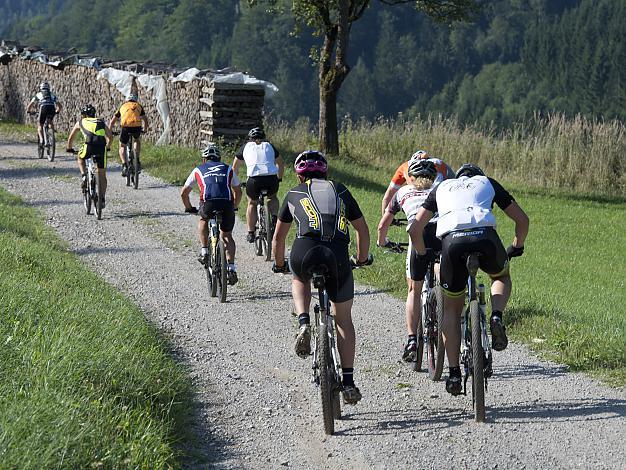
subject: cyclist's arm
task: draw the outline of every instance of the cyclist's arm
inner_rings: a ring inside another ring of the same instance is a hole
[[[381,214],[384,216],[387,206],[388,208],[389,203],[397,192],[399,188],[394,186],[390,185],[387,189],[384,196],[383,197],[381,207]]]
[[[192,186],[184,186],[181,191],[181,198],[184,205],[186,209],[191,209],[192,205],[190,201],[190,197],[189,197],[192,190]]]
[[[148,132],[149,126],[149,122],[146,114],[145,113],[140,116],[140,117],[144,125],[143,127],[143,131],[144,133]]]
[[[520,248],[524,246],[525,239],[529,230],[529,219],[527,215],[517,203],[516,201],[512,201],[506,209],[504,209],[505,214],[515,222],[515,235],[512,243],[513,247]]]
[[[395,215],[388,211],[385,211],[382,217],[379,222],[377,229],[377,246],[384,246],[387,241],[387,237],[388,229],[392,222]]]
[[[111,146],[113,139],[113,135],[111,130],[110,127],[109,127],[105,125],[106,149],[110,151],[111,150]]]
[[[275,161],[278,167],[278,178],[282,180],[284,172],[284,162],[283,162],[281,157],[277,157]]]
[[[55,106],[56,107],[55,110],[56,113],[60,113],[62,109],[63,108],[61,103],[58,101],[56,101]]]
[[[422,256],[426,254],[426,248],[423,236],[424,229],[434,214],[424,207],[420,207],[413,222],[408,231],[412,244],[418,255]]]
[[[237,174],[237,170],[240,165],[241,160],[239,158],[235,157],[234,161],[233,159],[232,168],[234,173]]]
[[[117,112],[111,119],[109,123],[109,128],[114,128],[114,126],[117,121],[118,117]]]
[[[29,103],[27,107],[27,113],[29,113],[33,112],[33,108],[35,105],[36,101],[36,97],[33,97]]]
[[[71,149],[72,147],[73,140],[78,132],[80,131],[80,127],[78,121],[74,126],[69,135],[67,144],[66,149]]]
[[[364,217],[362,216],[354,220],[351,220],[350,222],[354,228],[356,233],[356,240],[357,252],[356,257],[358,262],[362,263],[366,262],[369,256],[369,250],[370,240],[369,229],[366,222]]]
[[[285,258],[285,243],[287,235],[291,226],[291,222],[284,222],[279,218],[276,225],[272,242],[272,248],[274,252],[275,256],[275,263],[277,267],[283,267]]]

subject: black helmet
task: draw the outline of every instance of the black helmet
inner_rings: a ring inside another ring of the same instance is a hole
[[[408,169],[408,175],[415,177],[425,177],[429,179],[434,180],[437,174],[437,170],[434,163],[429,160],[418,160],[414,159],[409,162]]]
[[[86,104],[81,110],[81,116],[85,116],[93,118],[96,114],[96,110],[95,107],[90,104]]]
[[[455,177],[458,178],[465,176],[471,177],[476,176],[485,176],[485,175],[481,168],[473,164],[468,163],[461,166],[457,171]]]
[[[266,136],[264,130],[260,127],[256,127],[252,129],[251,129],[248,134],[248,139],[252,140],[261,139],[265,139]]]
[[[216,161],[220,161],[221,160],[221,156],[219,148],[216,144],[212,143],[209,143],[202,151],[202,157],[208,160]]]

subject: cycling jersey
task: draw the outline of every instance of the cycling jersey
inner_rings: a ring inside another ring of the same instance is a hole
[[[469,177],[465,176],[458,179],[452,179],[444,181],[431,191],[423,205],[424,208],[434,213],[438,211],[437,236],[441,238],[451,232],[483,227],[496,227],[496,219],[491,210],[494,202],[504,210],[515,200],[499,183],[491,178],[480,176]]]
[[[420,190],[411,185],[407,185],[400,188],[394,196],[388,206],[387,211],[395,215],[401,210],[406,214],[407,220],[407,231],[414,219],[418,210],[422,205],[433,188],[431,188]]]
[[[142,123],[141,116],[145,116],[145,112],[142,106],[138,103],[134,101],[126,101],[120,108],[116,113],[115,116],[120,119],[120,123],[121,127],[141,127]]]
[[[232,200],[233,196],[231,186],[239,186],[240,182],[237,176],[233,171],[231,166],[221,162],[207,161],[193,170],[190,174],[185,182],[184,187],[191,187],[195,181],[198,185],[200,190],[200,202],[212,200]]]
[[[37,102],[40,108],[46,106],[51,106],[55,107],[57,105],[58,101],[57,97],[49,91],[40,91],[33,97],[31,101]]]
[[[349,244],[348,222],[362,217],[362,213],[358,205],[346,187],[342,184],[320,179],[310,179],[288,191],[278,215],[278,219],[286,223],[290,223],[295,219],[298,226],[297,233],[298,238],[306,237],[324,241],[340,241]]]
[[[85,139],[85,144],[94,147],[104,147],[106,144],[106,125],[103,119],[99,118],[82,118],[79,122],[80,129]]]
[[[443,180],[455,177],[454,173],[451,168],[438,158],[429,158],[428,161],[432,161],[434,163],[437,170],[437,175],[433,183],[433,187],[440,183]],[[389,186],[395,189],[397,189],[404,185],[408,179],[408,160],[398,167],[391,181]]]
[[[279,158],[279,152],[274,148],[272,144],[268,142],[261,142],[259,145],[254,142],[246,142],[235,155],[237,159],[246,161],[247,177],[266,175],[278,175],[278,167],[275,160]]]

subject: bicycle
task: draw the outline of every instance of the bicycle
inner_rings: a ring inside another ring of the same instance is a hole
[[[139,177],[141,170],[139,164],[139,155],[137,155],[134,149],[134,142],[135,138],[131,135],[129,135],[129,141],[127,147],[127,160],[126,185],[130,186],[132,182],[134,189],[138,189]]]
[[[218,297],[221,303],[226,302],[228,280],[227,275],[227,266],[226,253],[224,243],[220,235],[220,228],[222,220],[222,211],[215,211],[215,214],[208,220],[209,242],[210,249],[204,267],[206,271],[208,290],[211,297]]]
[[[477,252],[467,253],[466,265],[468,270],[467,293],[467,304],[462,315],[461,332],[461,361],[464,371],[464,389],[463,394],[467,396],[467,381],[471,375],[472,381],[472,398],[475,417],[475,422],[485,422],[485,392],[487,388],[487,380],[492,374],[492,352],[489,338],[487,334],[487,325],[485,311],[486,304],[485,297],[485,288],[482,283],[477,285],[476,277],[481,254]]]
[[[38,154],[38,159],[43,159],[45,153],[47,156],[48,161],[53,162],[56,154],[56,141],[55,130],[50,126],[50,122],[51,118],[49,117],[45,119],[43,127],[43,134],[44,140],[42,143],[38,132],[37,136]],[[32,115],[37,115],[37,113],[28,113]]]
[[[265,200],[269,193],[267,189],[261,189],[257,201],[257,220],[255,228],[255,239],[254,243],[256,256],[262,256],[265,254],[265,261],[271,261],[272,240],[274,233],[276,221],[275,216],[272,216],[268,208],[266,207]],[[242,187],[246,188],[246,183],[242,183]]]
[[[102,185],[94,155],[90,155],[86,161],[87,170],[85,183],[82,188],[84,206],[87,215],[91,215],[92,203],[95,209],[95,214],[98,220],[101,220],[102,216],[102,198],[98,196],[102,194]],[[73,149],[67,149],[68,153],[76,155],[77,151]]]
[[[312,280],[314,288],[318,290],[318,301],[314,307],[314,321],[311,327],[311,334],[314,341],[314,345],[312,361],[313,381],[320,389],[324,430],[327,435],[334,435],[335,420],[341,419],[341,409],[340,394],[343,389],[340,358],[337,346],[335,322],[326,288],[326,275],[329,269],[325,266],[321,265],[312,268]],[[351,259],[352,270],[368,265],[371,265],[373,261],[371,254],[365,264],[357,264]],[[286,269],[281,273],[288,274],[288,263],[284,263]]]
[[[442,374],[445,356],[445,351],[441,327],[443,320],[443,293],[435,274],[435,264],[439,263],[440,253],[435,252],[428,265],[424,280],[422,287],[421,297],[422,315],[421,322],[422,336],[418,341],[422,343],[418,348],[419,362],[421,358],[419,348],[426,348],[427,363],[429,378],[434,381],[440,380]]]

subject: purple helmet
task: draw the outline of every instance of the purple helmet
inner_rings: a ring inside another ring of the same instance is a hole
[[[314,150],[306,150],[298,155],[295,160],[294,165],[295,172],[299,175],[305,176],[309,174],[320,173],[318,174],[326,175],[328,168],[326,157],[321,152]]]

